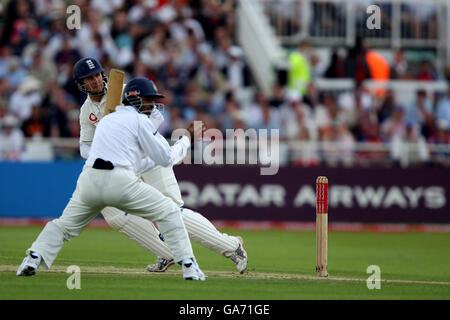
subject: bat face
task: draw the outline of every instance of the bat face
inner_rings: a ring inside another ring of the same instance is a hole
[[[124,82],[124,72],[120,70],[116,69],[111,69],[108,80],[108,88],[106,96],[106,102],[104,114],[105,115],[115,111],[115,107],[121,104],[122,91]]]

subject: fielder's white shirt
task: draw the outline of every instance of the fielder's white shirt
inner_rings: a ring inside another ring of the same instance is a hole
[[[104,115],[104,111],[106,103],[106,96],[102,97],[101,102],[93,102],[88,95],[81,108],[80,117],[80,153],[84,160],[88,158],[91,146],[97,125]],[[139,173],[145,174],[146,178],[146,182],[159,190],[165,195],[173,199],[179,206],[183,206],[180,190],[178,186],[177,181],[172,168],[165,168],[160,166],[152,167],[148,163],[148,169],[146,170],[145,162],[141,166]]]
[[[95,134],[85,166],[92,167],[94,162],[98,158],[112,162],[114,166],[123,167],[138,173],[146,171],[156,165],[160,165],[164,167],[172,166],[182,161],[185,156],[190,145],[190,141],[185,135],[172,146],[170,146],[164,137],[160,135],[147,116],[138,112],[133,106],[117,106],[116,111],[104,117],[98,122]]]

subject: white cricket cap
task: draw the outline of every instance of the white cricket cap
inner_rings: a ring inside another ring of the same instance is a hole
[[[229,55],[236,58],[239,58],[243,56],[243,51],[240,47],[236,46],[231,46],[228,50]]]
[[[447,120],[443,119],[438,119],[437,121],[437,125],[438,129],[444,130],[448,130],[449,128],[449,126]]]
[[[12,115],[6,115],[1,122],[2,126],[5,127],[16,127],[19,123],[18,119]]]
[[[19,87],[18,90],[23,93],[27,93],[33,91],[39,90],[41,86],[41,82],[34,77],[32,76],[27,76],[29,77],[25,78]]]
[[[298,102],[300,102],[302,99],[302,95],[301,93],[297,91],[294,91],[290,90],[292,91],[288,91],[286,95],[286,98],[289,103]]]

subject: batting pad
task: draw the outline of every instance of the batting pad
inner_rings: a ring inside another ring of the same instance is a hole
[[[239,246],[239,242],[236,237],[230,236],[217,230],[211,222],[199,213],[186,208],[182,208],[182,217],[190,238],[193,241],[217,253],[227,257],[235,251]]]
[[[167,259],[173,259],[171,252],[165,243],[160,239],[158,231],[151,221],[131,214],[126,214],[120,210],[112,207],[106,207],[101,212],[107,222],[110,226],[138,244],[138,245],[160,257]]]

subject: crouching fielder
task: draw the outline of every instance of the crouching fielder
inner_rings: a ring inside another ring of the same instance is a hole
[[[74,65],[74,79],[80,91],[87,93],[88,97],[81,108],[80,117],[80,153],[83,158],[88,158],[92,141],[99,121],[103,118],[105,108],[107,84],[107,78],[100,63],[95,58],[82,58]],[[142,247],[158,256],[156,263],[147,266],[147,270],[153,272],[163,272],[174,263],[173,257],[168,247],[161,239],[159,232],[152,223],[138,216],[130,215],[112,207],[106,207],[101,212],[108,224],[113,228],[138,244]],[[213,224],[201,214],[183,207],[181,214],[191,240],[233,261],[238,271],[242,273],[247,267],[247,255],[243,247],[243,238],[228,235],[217,230]],[[172,199],[177,206],[181,208],[184,204],[182,199],[180,190],[172,167],[155,166],[155,167],[142,173],[143,181],[158,190],[164,195]],[[147,79],[134,79],[134,87],[126,86],[129,92],[137,92],[133,95],[127,95],[125,102],[138,108],[140,103],[139,98],[141,94],[146,93],[147,98],[157,99],[164,97],[157,89],[153,82]],[[156,131],[164,120],[162,114],[155,107],[149,118],[155,128],[154,134],[159,135]]]
[[[41,263],[49,269],[63,245],[64,241],[79,235],[86,226],[107,206],[114,207],[140,217],[157,222],[161,233],[176,262],[182,265],[183,278],[191,280],[205,280],[205,276],[196,262],[185,226],[180,214],[180,209],[173,201],[151,186],[143,182],[135,173],[156,165],[171,166],[179,162],[185,157],[190,144],[189,138],[184,136],[171,147],[163,137],[153,134],[156,130],[145,113],[151,112],[154,106],[151,100],[144,96],[140,107],[126,106],[118,106],[116,112],[104,117],[98,124],[89,155],[82,172],[79,176],[75,190],[61,217],[46,224],[37,239],[27,251],[27,255],[17,270],[17,276],[33,276]],[[186,133],[193,137],[193,123]]]

